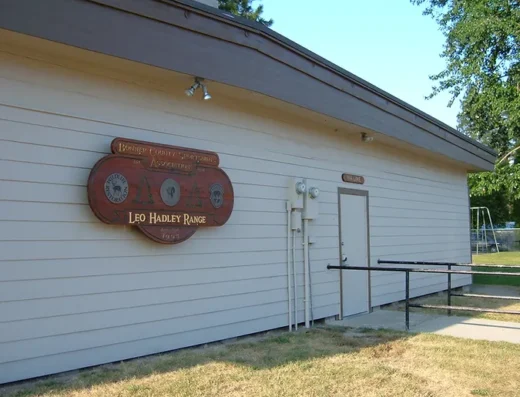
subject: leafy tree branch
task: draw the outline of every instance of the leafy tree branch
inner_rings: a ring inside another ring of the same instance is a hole
[[[275,22],[271,19],[267,20],[262,17],[264,10],[263,5],[261,4],[255,7],[253,5],[253,0],[218,0],[219,5],[219,9],[224,10],[236,15],[258,22],[268,27],[273,26],[271,25]]]

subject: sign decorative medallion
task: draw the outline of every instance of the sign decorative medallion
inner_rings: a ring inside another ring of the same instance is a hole
[[[127,199],[128,193],[128,183],[125,177],[118,173],[114,173],[109,176],[106,180],[104,186],[105,193],[108,199],[113,203],[117,204],[121,203]]]
[[[364,184],[365,180],[363,176],[361,176],[350,174],[345,173],[343,174],[342,175],[342,179],[344,182],[358,184]]]
[[[89,205],[96,216],[106,224],[134,225],[148,237],[157,242],[165,244],[175,244],[186,240],[194,234],[199,227],[211,227],[224,225],[231,215],[234,203],[233,187],[228,176],[219,166],[219,158],[217,153],[120,138],[112,140],[111,149],[112,153],[98,161],[91,171],[87,186]]]
[[[171,206],[175,206],[179,202],[180,198],[180,193],[181,191],[179,183],[172,179],[166,179],[161,186],[160,193],[162,200],[166,205]]]
[[[224,191],[222,185],[218,183],[214,183],[210,188],[210,200],[213,207],[217,209],[221,207],[223,203],[224,195]]]

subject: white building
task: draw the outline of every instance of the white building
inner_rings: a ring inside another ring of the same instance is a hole
[[[378,259],[470,261],[469,212],[466,173],[492,169],[496,153],[451,128],[264,27],[192,1],[112,0],[5,0],[0,6],[0,307],[0,383],[7,382],[146,355],[287,326],[289,318],[287,263],[287,205],[290,181],[307,179],[307,186],[320,188],[318,217],[309,221],[312,318],[317,319],[358,313],[404,298],[404,276],[400,273],[367,273],[326,270],[328,264],[339,264],[345,255],[349,264],[374,266]],[[102,224],[93,214],[87,201],[87,179],[94,164],[110,152],[110,142],[119,137],[217,152],[235,193],[232,216],[222,228],[200,228],[191,239],[176,245],[161,245],[145,237],[133,227]],[[296,233],[296,251],[298,323],[304,322],[304,263],[301,233]],[[412,276],[413,297],[446,289],[446,276]],[[213,99],[203,102],[199,92],[188,98],[184,92],[197,76],[204,78]],[[364,185],[341,181],[344,173],[364,176]],[[454,277],[456,287],[470,283],[470,278]],[[362,141],[363,132],[374,141]]]

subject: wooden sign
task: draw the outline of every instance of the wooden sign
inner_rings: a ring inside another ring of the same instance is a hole
[[[108,224],[133,225],[154,241],[166,244],[175,244],[186,240],[194,234],[199,227],[212,227],[224,225],[231,215],[234,202],[233,187],[227,174],[219,168],[219,158],[216,153],[120,138],[112,140],[111,149],[112,153],[98,161],[91,171],[87,185],[89,205],[96,216],[102,221]]]
[[[349,174],[346,173],[342,174],[342,179],[344,182],[358,184],[364,184],[365,181],[363,176],[361,176],[350,174]]]

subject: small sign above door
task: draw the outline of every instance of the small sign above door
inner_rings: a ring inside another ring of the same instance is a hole
[[[364,184],[365,181],[363,176],[361,176],[350,174],[349,174],[346,173],[342,174],[342,179],[344,182],[358,184]]]

